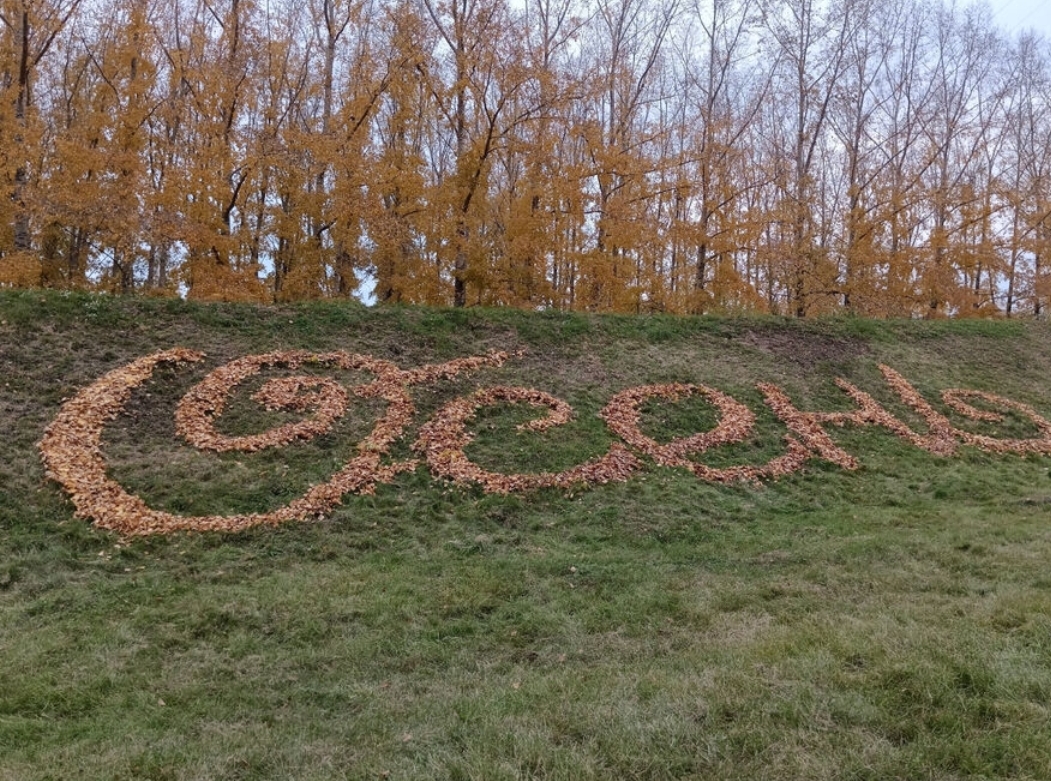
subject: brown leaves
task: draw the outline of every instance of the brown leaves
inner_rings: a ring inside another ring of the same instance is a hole
[[[230,531],[316,517],[329,513],[346,493],[371,493],[377,483],[390,481],[400,472],[417,468],[415,459],[382,465],[381,461],[416,413],[407,386],[452,376],[484,366],[500,366],[508,357],[504,353],[461,359],[404,372],[390,362],[343,352],[313,354],[301,351],[276,352],[238,359],[213,371],[181,400],[176,411],[176,431],[194,445],[216,451],[255,450],[321,434],[346,409],[346,390],[333,381],[307,375],[269,381],[254,396],[265,405],[315,410],[316,417],[249,437],[224,437],[213,426],[235,387],[267,366],[285,365],[294,369],[307,362],[372,372],[378,379],[353,390],[359,397],[384,399],[388,409],[358,447],[358,455],[345,464],[327,483],[313,486],[302,496],[272,512],[221,516],[180,516],[151,508],[108,477],[100,446],[103,426],[117,416],[133,390],[149,379],[158,363],[201,360],[202,354],[189,350],[177,349],[147,356],[107,374],[69,400],[46,430],[39,445],[49,474],[69,492],[78,517],[91,518],[98,526],[130,536],[189,530]]]
[[[414,449],[424,455],[431,470],[434,474],[461,484],[477,483],[487,492],[504,494],[545,487],[566,489],[585,484],[601,484],[627,480],[641,465],[637,458],[621,445],[615,443],[608,453],[601,457],[557,473],[503,474],[486,471],[468,458],[464,450],[473,438],[465,428],[480,407],[502,403],[527,403],[535,407],[547,407],[550,413],[547,417],[531,421],[518,427],[522,431],[541,431],[568,422],[573,412],[568,404],[545,392],[530,388],[498,386],[479,390],[470,396],[458,398],[438,411],[432,419],[422,427]]]
[[[890,388],[928,424],[928,435],[918,435],[884,410],[877,412],[878,422],[913,444],[932,453],[940,455],[950,455],[955,452],[957,445],[954,439],[955,430],[946,418],[935,410],[904,377],[886,365],[879,365],[880,370]]]
[[[743,465],[721,468],[715,468],[692,461],[686,457],[693,453],[699,454],[717,446],[743,442],[754,430],[755,416],[749,409],[726,394],[706,386],[675,383],[631,388],[616,395],[600,414],[614,432],[635,448],[645,453],[660,465],[688,469],[699,478],[711,482],[725,483],[743,481],[755,482],[784,476],[800,469],[809,456],[806,448],[792,438],[788,438],[788,452],[764,465]],[[660,398],[673,401],[696,394],[705,396],[722,414],[714,430],[676,439],[663,445],[643,434],[639,427],[639,406],[648,398]]]
[[[60,483],[70,494],[79,517],[91,518],[100,526],[126,532],[137,526],[139,520],[145,518],[146,525],[153,525],[152,511],[138,498],[128,494],[116,483],[107,477],[105,461],[100,448],[102,431],[105,424],[117,416],[134,388],[150,377],[157,364],[164,362],[199,361],[202,354],[187,350],[176,349],[141,358],[107,374],[80,392],[64,405],[56,419],[46,428],[40,446],[49,477]]]
[[[934,454],[947,456],[954,454],[960,442],[988,452],[1023,454],[1028,453],[1051,454],[1051,424],[1030,406],[1001,396],[977,390],[955,389],[944,390],[941,395],[946,405],[957,413],[973,420],[985,422],[998,422],[1003,420],[1002,414],[976,408],[965,399],[978,399],[989,405],[1013,410],[1031,421],[1043,436],[1027,439],[1004,439],[973,433],[954,427],[947,417],[935,410],[903,376],[888,366],[880,365],[880,369],[888,385],[906,405],[912,408],[928,427],[927,434],[919,434],[891,414],[868,394],[842,379],[837,379],[837,383],[860,407],[855,413],[814,413],[819,419],[839,423],[873,424],[882,426],[914,445]]]
[[[345,411],[348,399],[346,390],[333,380],[310,376],[297,376],[270,380],[252,398],[270,410],[285,409],[295,410],[314,409],[317,416],[255,435],[229,438],[216,431],[214,422],[222,413],[235,388],[267,366],[286,365],[295,370],[307,360],[320,364],[332,364],[344,369],[363,368],[369,363],[376,372],[397,372],[397,368],[391,364],[376,362],[364,357],[338,353],[316,356],[303,352],[283,352],[241,358],[216,369],[182,398],[175,412],[176,431],[189,443],[199,448],[219,452],[237,451],[252,452],[268,447],[284,446],[297,439],[308,440],[325,433]]]
[[[312,486],[302,496],[271,512],[225,516],[181,516],[153,509],[107,476],[101,442],[104,426],[118,415],[134,389],[148,380],[159,363],[200,362],[202,353],[180,348],[149,355],[110,372],[69,399],[46,430],[39,446],[49,475],[69,492],[78,516],[128,536],[187,530],[236,530],[322,516],[332,510],[347,493],[366,494],[419,464],[415,459],[382,463],[416,413],[408,388],[488,366],[499,367],[509,356],[505,353],[469,357],[407,370],[368,355],[287,351],[242,357],[212,371],[180,400],[175,413],[177,433],[198,448],[217,452],[254,451],[323,435],[346,410],[351,396],[384,400],[387,407],[351,458],[325,483]],[[885,365],[879,367],[890,388],[928,424],[927,434],[916,433],[867,394],[841,378],[836,381],[858,407],[852,412],[801,412],[778,385],[759,383],[766,404],[788,428],[786,453],[764,464],[715,468],[695,462],[688,456],[745,440],[754,431],[755,414],[730,396],[707,386],[676,383],[629,388],[615,395],[600,414],[613,433],[660,465],[687,469],[700,479],[721,483],[773,479],[799,471],[810,457],[821,457],[845,469],[857,469],[858,460],[834,443],[824,425],[878,425],[931,453],[950,456],[961,442],[989,452],[1051,454],[1051,423],[1027,405],[983,391],[948,389],[941,394],[946,406],[969,419],[994,423],[1004,420],[1000,413],[972,406],[971,400],[1013,411],[1032,422],[1042,435],[1028,439],[994,438],[957,429],[925,400],[905,378]],[[482,389],[444,405],[421,430],[413,449],[422,455],[434,474],[461,484],[478,483],[486,492],[506,494],[549,486],[562,489],[627,480],[642,464],[626,446],[614,442],[607,454],[561,472],[502,474],[488,471],[469,460],[464,450],[473,439],[467,427],[481,406],[522,403],[548,410],[546,415],[519,426],[520,431],[542,432],[570,421],[572,407],[550,394],[533,388],[499,386]],[[331,378],[302,374],[268,380],[251,398],[269,410],[311,411],[310,417],[250,436],[227,437],[214,428],[236,388],[265,367],[286,366],[294,371],[306,365],[368,372],[376,378],[349,390]],[[640,407],[648,398],[674,401],[700,394],[719,410],[720,417],[714,429],[661,444],[641,432]]]
[[[942,392],[942,397],[946,404],[960,414],[975,420],[990,422],[1000,422],[1004,417],[998,413],[978,409],[963,400],[969,398],[978,399],[990,405],[1012,409],[1026,417],[1039,429],[1043,436],[1029,439],[1000,439],[955,429],[953,433],[967,444],[977,447],[988,452],[1021,454],[1032,453],[1051,455],[1051,423],[1041,416],[1031,406],[997,395],[975,390],[949,389]]]
[[[806,450],[847,470],[855,470],[858,466],[857,460],[835,444],[819,423],[823,413],[805,413],[796,408],[781,388],[771,384],[761,383],[757,386],[763,394],[765,402],[792,433],[798,436]],[[801,462],[796,468],[801,467]]]

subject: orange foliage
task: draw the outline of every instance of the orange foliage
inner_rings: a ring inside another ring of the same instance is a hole
[[[416,411],[408,388],[488,366],[499,367],[509,356],[502,352],[404,370],[385,360],[342,352],[314,354],[298,350],[242,357],[212,371],[180,400],[175,413],[176,432],[194,447],[215,452],[251,452],[324,435],[344,413],[350,397],[383,399],[387,408],[352,456],[327,482],[311,486],[302,496],[271,512],[225,516],[181,516],[153,509],[110,477],[101,447],[104,427],[119,415],[134,390],[149,380],[158,364],[196,362],[204,358],[200,352],[177,348],[138,359],[103,376],[68,400],[46,430],[39,446],[50,477],[70,494],[78,515],[127,536],[190,530],[229,531],[319,517],[331,511],[347,493],[368,494],[400,473],[418,468],[417,459],[383,463],[393,444],[402,437]],[[862,390],[840,378],[837,383],[858,406],[853,412],[810,412],[799,410],[779,386],[758,383],[767,405],[786,426],[786,452],[764,464],[714,468],[692,460],[690,456],[743,441],[753,433],[755,416],[747,407],[721,391],[702,385],[670,384],[637,387],[618,392],[600,414],[611,430],[629,446],[614,442],[606,454],[560,472],[504,474],[489,471],[472,462],[464,450],[474,438],[467,428],[481,406],[522,402],[549,412],[518,427],[518,431],[544,432],[571,421],[572,409],[566,402],[538,389],[502,386],[484,388],[446,404],[420,430],[413,449],[421,454],[435,476],[502,494],[546,488],[570,489],[627,480],[643,466],[631,447],[662,466],[687,469],[702,480],[719,483],[776,479],[798,471],[812,458],[821,458],[849,471],[859,468],[859,460],[836,444],[825,429],[826,425],[878,425],[935,455],[950,456],[961,443],[992,453],[1051,455],[1051,423],[1030,406],[983,391],[946,389],[941,396],[949,409],[975,422],[1000,422],[1004,417],[994,408],[1009,409],[1028,419],[1040,434],[1028,439],[997,438],[956,428],[893,369],[879,367],[891,389],[929,425],[927,434],[917,434]],[[251,396],[263,408],[314,414],[255,435],[232,437],[220,434],[214,426],[236,388],[268,366],[296,369],[306,366],[366,371],[376,379],[348,390],[333,379],[307,374],[271,379]],[[678,400],[700,394],[719,410],[720,417],[714,429],[660,444],[640,431],[640,405],[650,399]]]
[[[0,285],[40,285],[178,293],[204,300],[278,301],[370,295],[379,303],[476,304],[597,311],[691,313],[753,311],[809,316],[845,311],[870,316],[926,317],[1043,314],[1051,297],[1051,167],[1051,57],[1036,39],[1001,37],[980,8],[911,2],[866,6],[785,2],[757,15],[744,0],[702,4],[662,4],[639,0],[421,0],[226,1],[218,4],[53,0],[0,0],[0,199],[11,205],[0,222]]]

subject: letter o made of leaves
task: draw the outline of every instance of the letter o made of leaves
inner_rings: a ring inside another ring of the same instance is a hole
[[[712,467],[692,461],[686,456],[701,453],[718,446],[743,442],[754,430],[755,416],[746,406],[721,391],[702,385],[670,383],[629,388],[617,394],[600,414],[612,431],[631,446],[644,453],[663,466],[685,468],[703,480],[720,483],[743,481],[757,481],[764,478],[775,478],[798,470],[808,457],[805,447],[793,439],[789,439],[787,453],[762,466],[740,465],[722,468]],[[655,398],[675,402],[693,395],[702,395],[720,411],[720,418],[715,428],[662,444],[644,434],[639,427],[641,406],[646,400]]]
[[[479,390],[468,396],[459,398],[443,407],[421,429],[414,449],[424,455],[432,473],[460,484],[477,483],[488,493],[504,494],[546,487],[567,489],[584,484],[599,484],[626,480],[641,464],[624,446],[614,443],[605,455],[564,471],[524,474],[504,474],[487,471],[470,460],[464,450],[474,439],[466,427],[481,407],[505,403],[526,403],[536,407],[547,407],[548,416],[519,425],[518,431],[541,431],[570,421],[573,412],[568,404],[545,392],[530,388],[498,386]]]
[[[724,470],[716,470],[690,461],[686,456],[692,453],[701,453],[719,445],[740,442],[750,434],[754,426],[754,415],[749,409],[726,394],[706,386],[680,383],[670,383],[629,388],[615,395],[600,414],[612,430],[631,446],[643,452],[660,465],[687,468],[704,479],[713,479],[713,475]],[[640,407],[646,401],[653,398],[676,402],[692,395],[702,395],[721,412],[719,421],[714,429],[662,444],[644,434],[640,428]]]

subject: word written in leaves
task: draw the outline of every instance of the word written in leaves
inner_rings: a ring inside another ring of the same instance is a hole
[[[934,455],[949,456],[963,443],[992,453],[1051,454],[1051,424],[1028,405],[983,391],[950,389],[941,394],[946,406],[963,417],[988,423],[1004,420],[999,410],[1010,410],[1032,423],[1040,435],[1024,439],[997,438],[960,430],[923,398],[903,376],[886,366],[879,367],[890,389],[927,424],[925,433],[913,430],[867,393],[841,378],[835,381],[856,407],[847,413],[799,410],[781,388],[766,382],[757,385],[767,406],[786,428],[784,453],[764,464],[712,467],[690,458],[719,447],[744,442],[754,431],[756,417],[750,409],[722,391],[703,385],[675,383],[631,387],[616,394],[599,414],[618,439],[605,454],[560,472],[508,474],[487,471],[467,457],[471,422],[483,406],[521,404],[545,410],[545,415],[519,426],[519,430],[541,432],[569,422],[574,411],[566,402],[538,389],[505,386],[485,387],[442,406],[420,429],[412,450],[419,458],[391,461],[386,458],[416,414],[409,389],[482,368],[501,366],[511,356],[497,352],[407,370],[375,357],[341,352],[285,351],[242,357],[213,370],[181,399],[175,411],[176,433],[195,447],[212,452],[254,451],[308,440],[326,433],[345,412],[352,398],[383,400],[387,407],[351,457],[327,482],[311,486],[302,496],[271,512],[233,515],[182,516],[152,508],[108,476],[101,445],[104,427],[120,414],[134,390],[149,380],[158,365],[201,361],[203,353],[178,348],[143,357],[108,373],[66,402],[39,442],[48,475],[69,491],[78,516],[128,536],[191,530],[229,531],[325,516],[348,494],[369,494],[401,473],[417,469],[422,458],[435,476],[461,484],[478,484],[485,492],[506,494],[546,487],[565,489],[627,480],[643,466],[642,455],[661,466],[686,469],[703,480],[719,483],[768,481],[799,471],[811,459],[823,459],[849,471],[858,468],[858,460],[835,443],[827,431],[827,426],[879,426]],[[303,418],[250,436],[226,436],[215,425],[238,387],[265,369],[282,367],[294,372],[303,368],[364,371],[375,379],[349,389],[333,379],[308,373],[267,380],[250,398],[267,409],[299,413]],[[719,412],[713,429],[660,443],[640,429],[641,407],[652,400],[674,401],[699,395]]]

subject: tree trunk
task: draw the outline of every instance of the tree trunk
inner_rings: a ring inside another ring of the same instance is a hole
[[[29,21],[28,10],[23,10],[19,18],[19,28],[16,33],[20,49],[19,56],[17,92],[15,106],[16,135],[14,145],[18,155],[22,156],[27,110],[31,100]],[[32,244],[28,211],[24,203],[24,193],[28,180],[28,172],[24,159],[19,161],[16,171],[12,199],[14,203],[14,223],[13,228],[15,253],[30,252]]]

